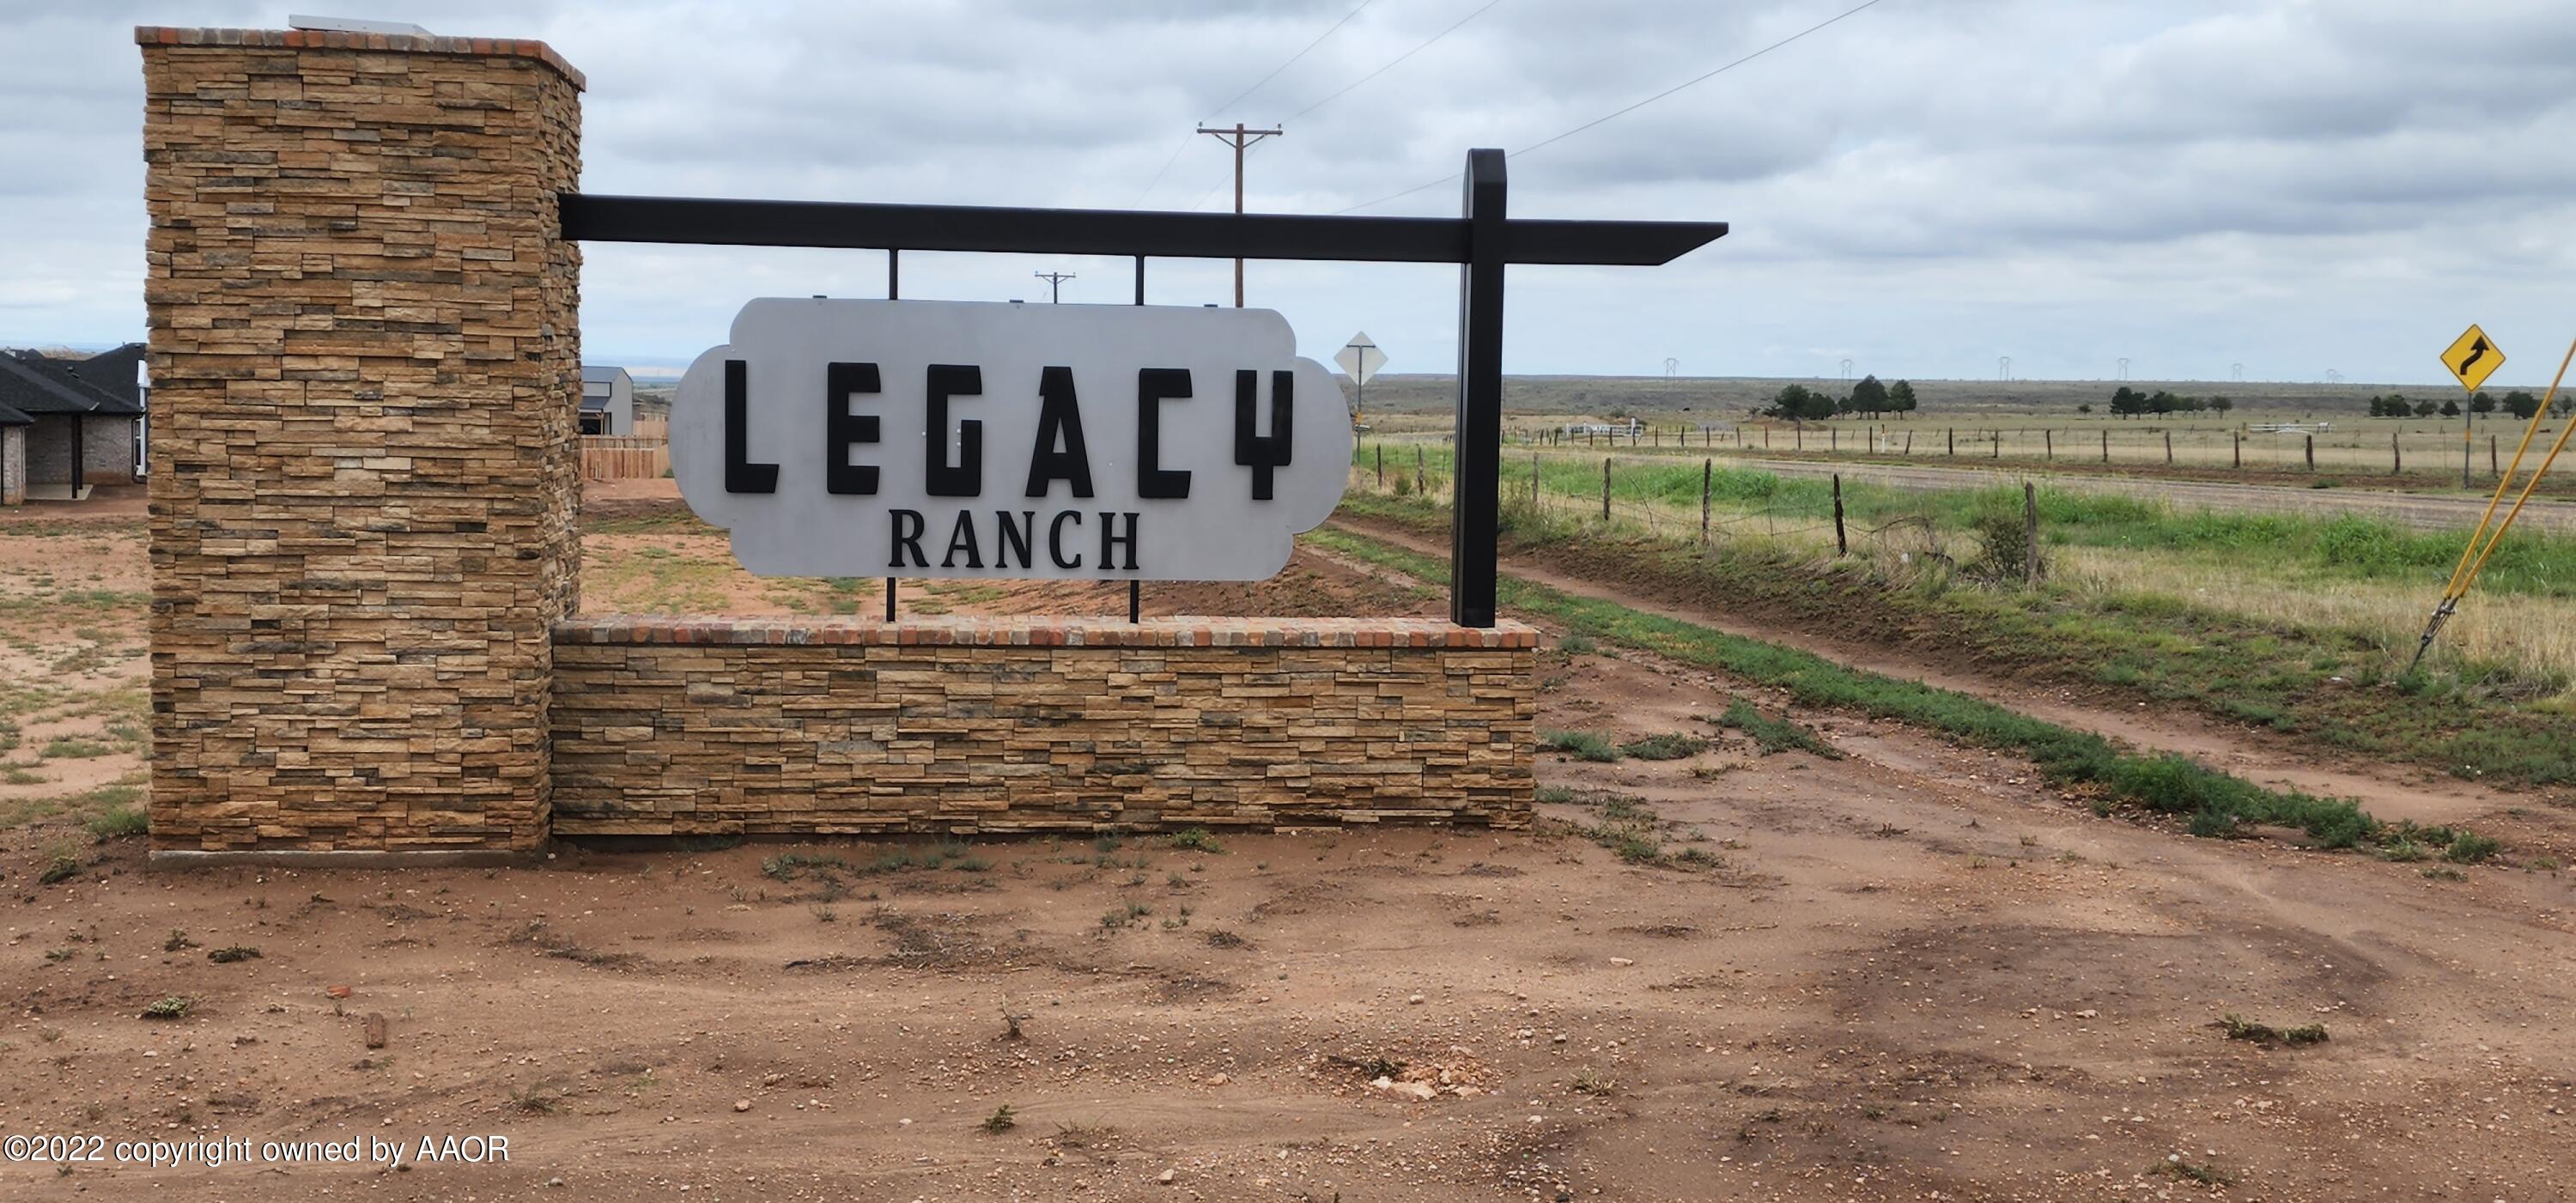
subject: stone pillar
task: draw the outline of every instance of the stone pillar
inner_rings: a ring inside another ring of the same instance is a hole
[[[154,390],[149,482],[153,599],[152,845],[156,862],[242,855],[507,858],[542,845],[550,823],[550,625],[577,604],[578,249],[561,238],[556,195],[577,185],[581,76],[540,42],[316,32],[139,28],[146,82],[149,350]]]

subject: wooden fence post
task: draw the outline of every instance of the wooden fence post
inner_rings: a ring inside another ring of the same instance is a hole
[[[2402,474],[2402,451],[2400,446],[2399,435],[2398,431],[2392,430],[2391,440],[2392,446],[2392,474]]]
[[[1713,459],[1704,459],[1703,470],[1701,542],[1704,547],[1708,545],[1710,540],[1711,504],[1713,473]]]
[[[1382,490],[1385,486],[1385,477],[1383,459],[1383,446],[1382,442],[1375,445],[1375,466],[1377,487]]]
[[[2241,431],[2231,431],[2233,467],[2241,470],[2243,465],[2242,458],[2242,444],[2243,440]]]
[[[1829,425],[1829,451],[1838,451],[1838,428],[1834,428]]]
[[[2174,456],[2171,430],[2164,431],[2165,455],[2166,462],[2170,467],[2174,462]]]
[[[1911,453],[1912,430],[1907,430],[1905,440],[1904,454],[1909,457]]]
[[[2499,475],[2497,445],[2497,436],[2490,435],[2490,476]]]
[[[2044,441],[2044,459],[2053,461],[2053,430],[2043,429]]]
[[[1417,444],[1417,475],[1416,482],[1418,494],[1427,494],[1427,473],[1425,463],[1425,449]]]
[[[1999,459],[2000,453],[2000,430],[1990,430],[1990,459]]]
[[[1948,455],[1952,457],[1956,456],[1955,435],[1955,428],[1949,428],[1947,431]]]
[[[2101,462],[2107,465],[2110,461],[2108,446],[2108,430],[2106,426],[2101,433]]]
[[[1602,521],[1606,524],[1610,521],[1611,513],[1611,457],[1605,457],[1603,462],[1602,483]]]
[[[2042,575],[2038,537],[2038,513],[2035,500],[2035,488],[2032,482],[2025,481],[2025,587],[2036,588]]]
[[[2316,465],[2314,435],[2310,434],[2305,437],[2305,456],[2307,469],[2313,472]]]
[[[1848,544],[1841,485],[1839,472],[1832,475],[1832,493],[1838,557],[1848,555]]]

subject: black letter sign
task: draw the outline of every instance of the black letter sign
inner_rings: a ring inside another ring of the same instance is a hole
[[[1235,463],[1254,468],[1251,496],[1253,500],[1272,500],[1274,495],[1274,469],[1291,464],[1291,438],[1293,427],[1293,372],[1273,371],[1273,412],[1270,434],[1266,437],[1256,437],[1256,400],[1258,373],[1250,369],[1236,372],[1235,427]]]
[[[927,370],[928,439],[925,462],[926,493],[935,497],[977,497],[982,491],[981,421],[959,421],[959,463],[952,465],[947,462],[949,402],[952,396],[976,396],[982,393],[980,366],[933,364]]]
[[[1191,472],[1187,470],[1164,470],[1159,467],[1159,403],[1165,399],[1185,399],[1192,396],[1191,376],[1186,369],[1149,368],[1138,371],[1138,448],[1137,453],[1138,495],[1148,499],[1185,499],[1189,494]]]
[[[1089,498],[1094,495],[1077,395],[1069,366],[1047,366],[1042,369],[1039,390],[1041,409],[1025,494],[1033,499],[1046,497],[1054,480],[1070,481],[1072,498]],[[1060,438],[1064,450],[1055,450]]]
[[[726,360],[724,366],[725,442],[725,488],[728,493],[774,493],[779,470],[777,464],[753,463],[748,460],[748,407],[745,360]]]
[[[874,466],[849,464],[848,449],[854,443],[878,443],[881,423],[877,415],[851,415],[848,402],[851,394],[874,394],[881,391],[880,372],[876,363],[832,362],[827,364],[826,409],[827,492],[842,495],[868,495],[877,492],[879,469]]]

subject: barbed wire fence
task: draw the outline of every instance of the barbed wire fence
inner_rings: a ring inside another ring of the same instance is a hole
[[[1637,536],[1695,547],[1704,552],[1751,540],[1799,552],[1856,558],[1877,568],[1899,573],[1966,570],[1998,581],[2039,578],[2035,496],[2025,487],[2025,505],[2006,522],[1981,519],[1966,532],[1946,528],[1931,503],[1908,507],[1877,494],[1865,520],[1848,513],[1839,476],[1830,482],[1830,512],[1821,512],[1818,499],[1802,491],[1750,499],[1718,488],[1722,468],[1715,457],[1701,457],[1696,499],[1660,500],[1635,496],[1635,472],[1656,473],[1653,483],[1670,490],[1675,459],[1667,456],[1601,456],[1596,481],[1589,456],[1532,449],[1505,468],[1502,485],[1506,509],[1523,508],[1537,524],[1602,536]],[[1421,444],[1409,456],[1379,443],[1355,456],[1354,483],[1373,491],[1398,496],[1419,492],[1436,504],[1442,499],[1447,476],[1429,469]],[[1586,485],[1574,488],[1567,468],[1584,465]]]

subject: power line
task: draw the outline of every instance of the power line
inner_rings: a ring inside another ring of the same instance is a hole
[[[1361,0],[1360,4],[1289,59],[1242,93],[1210,113],[1210,119],[1243,100],[1297,61],[1366,8],[1374,0]],[[1192,138],[1186,136],[1138,195],[1136,204],[1140,206],[1145,199],[1168,173],[1192,142]],[[1195,202],[1190,208],[1198,207]],[[1206,199],[1202,196],[1199,204]]]
[[[1373,71],[1292,115],[1283,124],[1295,121],[1383,74],[1420,51],[1439,41],[1503,1],[1489,0],[1485,4],[1450,26]]]
[[[1878,4],[1882,0],[1866,0],[1856,6],[1816,24],[1667,89],[1607,114],[1510,153],[1507,158],[1518,157],[1573,136],[1668,97],[1804,38]],[[1335,216],[1373,207],[1459,179],[1461,175],[1454,173],[1384,197],[1335,211]]]
[[[1354,18],[1374,0],[1361,0],[1360,4],[1290,58],[1243,92],[1211,112],[1208,117],[1212,120],[1257,91],[1304,56]]]
[[[1160,182],[1192,143],[1191,138],[1185,137],[1172,154],[1150,180],[1144,189],[1139,193],[1136,204],[1140,206],[1144,200]]]

